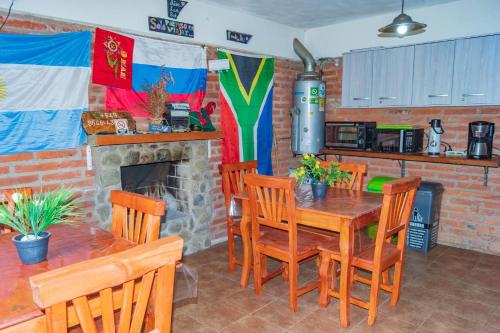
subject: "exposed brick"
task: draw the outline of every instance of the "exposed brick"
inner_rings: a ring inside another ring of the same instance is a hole
[[[79,170],[75,171],[63,172],[52,174],[48,174],[42,175],[42,181],[64,180],[79,178],[80,178],[82,174],[83,173]]]
[[[26,175],[28,176],[11,177],[0,179],[0,186],[3,187],[3,186],[8,187],[18,187],[23,185],[32,183],[38,180],[38,176],[36,175]]]
[[[33,153],[20,153],[22,154],[4,155],[0,155],[0,163],[12,162],[16,162],[25,161],[33,159]]]
[[[50,159],[59,158],[70,157],[78,154],[79,151],[75,149],[69,149],[71,150],[55,151],[51,151],[37,152],[35,155],[36,158],[41,159]]]
[[[15,166],[15,172],[21,173],[30,172],[36,172],[52,170],[57,170],[66,168],[79,167],[87,165],[84,160],[76,160],[74,161],[50,162],[46,163],[42,163],[30,165],[23,165]]]

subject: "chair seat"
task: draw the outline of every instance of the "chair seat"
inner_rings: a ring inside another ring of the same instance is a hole
[[[333,238],[326,236],[318,235],[306,232],[297,231],[297,255],[299,258],[312,252],[318,251],[318,244],[328,243]],[[259,243],[268,246],[276,248],[283,252],[289,252],[288,232],[281,230],[269,227],[265,229],[262,235],[259,239]]]
[[[370,238],[361,232],[357,232],[355,238],[353,254],[353,260],[352,265],[361,268],[370,270],[370,267],[373,267],[374,260],[375,242]],[[390,243],[386,243],[383,248],[381,261],[383,266],[387,266],[393,264],[399,258],[401,251],[394,245]],[[322,252],[330,255],[335,260],[340,261],[340,255],[339,240],[332,240],[321,244],[318,248]]]

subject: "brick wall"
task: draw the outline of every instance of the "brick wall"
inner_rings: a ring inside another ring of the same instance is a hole
[[[90,222],[96,221],[93,215],[94,208],[90,200],[94,196],[95,188],[94,172],[86,170],[86,160],[85,147],[65,151],[30,153],[0,156],[0,189],[12,187],[30,186],[37,190],[44,188],[52,188],[62,184],[69,187],[74,187],[82,194],[86,220]],[[276,71],[274,97],[273,103],[274,109],[273,113],[278,149],[273,150],[273,161],[276,170],[277,166],[284,173],[291,164],[289,111],[292,102],[290,93],[292,85],[298,71],[302,67],[300,63],[276,58]],[[40,34],[73,31],[93,30],[94,27],[69,23],[26,15],[12,14],[2,32],[27,34],[28,33]],[[211,170],[214,180],[213,200],[215,209],[213,221],[210,228],[213,240],[220,240],[226,237],[225,212],[223,197],[221,189],[221,178],[218,172],[217,165],[221,162],[222,145],[220,140],[211,140]],[[89,110],[104,110],[104,86],[89,84]],[[218,104],[219,98],[218,75],[213,73],[209,73],[207,83],[207,92],[204,104],[212,101]],[[218,107],[212,116],[212,120],[216,128],[220,128],[220,113]],[[216,47],[207,47],[208,59],[216,59]],[[0,11],[0,22],[4,22],[5,12]]]
[[[441,182],[446,189],[443,196],[439,235],[439,243],[491,253],[500,254],[500,169],[490,169],[488,187],[482,186],[483,176],[483,169],[479,167],[473,167],[426,163],[406,162],[407,175],[421,176],[425,181]],[[341,92],[342,66],[336,67],[332,65],[325,66],[323,78],[327,81],[327,94],[326,117],[327,121],[375,121],[386,124],[410,124],[428,128],[429,121],[434,118],[442,119],[445,132],[441,139],[452,145],[454,150],[465,150],[467,145],[468,122],[479,120],[491,121],[500,124],[500,107],[474,107],[462,108],[452,107],[418,108],[370,109],[341,109]],[[362,162],[368,164],[368,179],[376,175],[400,177],[400,167],[396,161],[375,159],[348,158],[344,157],[344,161]],[[499,136],[497,135],[496,146],[499,147]]]

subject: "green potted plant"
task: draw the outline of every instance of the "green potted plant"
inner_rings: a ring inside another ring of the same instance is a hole
[[[79,216],[77,203],[78,199],[75,196],[75,191],[70,189],[61,188],[47,192],[41,192],[32,196],[19,196],[13,199],[14,203],[10,205],[3,203],[0,207],[0,223],[5,225],[20,233],[12,238],[12,240],[16,247],[21,261],[25,264],[34,264],[45,260],[47,256],[49,238],[51,236],[50,232],[45,231],[47,227],[56,224],[73,222],[75,218]]]
[[[313,154],[304,154],[301,160],[302,166],[294,170],[294,175],[299,184],[310,183],[311,185],[313,196],[317,198],[323,198],[326,194],[327,188],[343,182],[349,181],[351,175],[347,172],[342,171],[339,169],[339,165],[332,161],[329,165],[328,168],[322,167],[320,162]]]

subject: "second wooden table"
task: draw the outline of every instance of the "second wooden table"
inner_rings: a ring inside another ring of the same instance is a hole
[[[322,199],[314,199],[309,186],[304,184],[296,194],[296,204],[297,224],[319,228],[340,233],[341,268],[340,285],[340,319],[342,327],[348,327],[350,318],[350,280],[350,272],[353,254],[354,232],[370,224],[379,218],[381,210],[383,197],[379,194],[360,191],[347,190],[334,188],[329,188],[326,197]],[[243,268],[240,283],[242,287],[247,287],[251,268],[251,229],[249,225],[249,209],[248,198],[245,193],[241,193],[234,197],[242,200],[243,215],[241,223],[241,227],[243,242]]]

